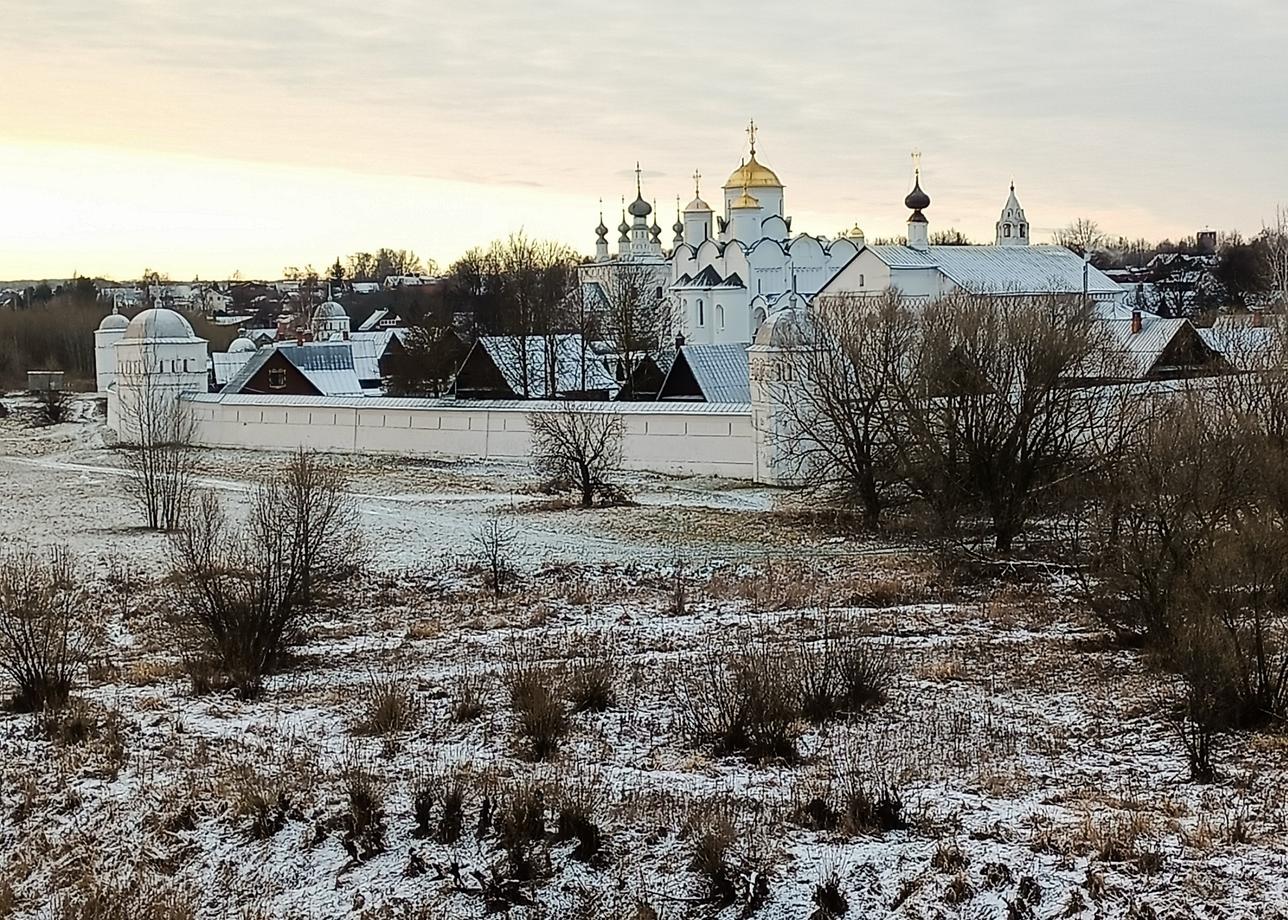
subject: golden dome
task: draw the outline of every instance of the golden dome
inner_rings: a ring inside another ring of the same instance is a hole
[[[783,185],[773,171],[758,162],[753,151],[749,160],[734,171],[730,176],[724,187],[725,189],[749,187],[774,188],[782,189]]]
[[[749,194],[744,185],[742,195],[732,203],[731,208],[736,209],[744,208],[757,209],[761,207],[759,200]]]

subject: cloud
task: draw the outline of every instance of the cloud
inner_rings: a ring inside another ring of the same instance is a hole
[[[217,4],[187,0],[69,0],[35,6],[27,0],[0,0],[0,78],[22,90],[0,95],[0,120],[11,139],[107,144],[142,150],[345,170],[368,175],[482,182],[504,190],[540,187],[584,202],[586,213],[629,192],[636,160],[646,166],[647,196],[688,195],[695,166],[718,183],[745,151],[744,124],[753,115],[762,127],[760,150],[788,185],[788,210],[839,226],[858,220],[881,233],[899,230],[911,148],[921,148],[938,220],[959,219],[975,235],[987,235],[1013,175],[1035,223],[1054,226],[1084,213],[1130,235],[1186,232],[1198,223],[1250,229],[1267,209],[1266,183],[1288,170],[1288,112],[1278,60],[1288,43],[1288,4],[1234,0],[1219,5],[1191,0],[1091,0],[1078,4],[943,0],[797,5],[745,0],[734,7],[663,0],[606,14],[601,2],[554,0],[536,4],[475,0],[470,2],[230,0]]]

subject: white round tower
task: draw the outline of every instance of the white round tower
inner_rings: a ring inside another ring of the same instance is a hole
[[[115,386],[108,393],[108,427],[126,442],[161,437],[177,421],[180,394],[208,392],[208,342],[195,335],[190,324],[181,314],[169,309],[157,308],[143,311],[132,319],[114,346],[116,370]]]
[[[757,482],[774,485],[789,484],[793,478],[786,462],[788,438],[799,436],[790,423],[791,414],[786,407],[788,401],[795,401],[798,389],[808,385],[808,380],[800,379],[806,362],[799,360],[801,352],[812,347],[810,326],[806,317],[795,309],[785,309],[775,313],[762,323],[748,352],[749,379],[755,451],[755,478]]]
[[[334,301],[329,300],[316,307],[311,320],[311,329],[314,339],[318,341],[343,341],[349,338],[351,331],[351,319],[342,305]]]
[[[124,336],[129,323],[128,318],[120,314],[118,309],[114,306],[112,312],[103,318],[95,333],[95,362],[97,391],[105,394],[116,380],[116,360],[115,345]]]

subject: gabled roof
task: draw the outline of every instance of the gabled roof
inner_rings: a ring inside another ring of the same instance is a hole
[[[688,398],[690,394],[684,393],[687,375],[691,375],[703,401],[717,403],[744,403],[750,401],[749,369],[747,346],[742,344],[700,344],[683,346],[679,350],[663,384],[659,399],[667,399],[669,394],[678,399]]]
[[[1252,370],[1266,366],[1280,357],[1277,351],[1281,346],[1281,328],[1274,318],[1264,320],[1248,315],[1224,315],[1217,317],[1212,327],[1198,329],[1206,344],[1221,355],[1233,367],[1239,370]]]
[[[479,338],[474,347],[484,349],[513,393],[523,395],[523,365],[526,356],[529,396],[544,396],[545,383],[549,378],[546,364],[548,340],[541,336],[485,336]],[[616,379],[602,366],[590,344],[584,345],[580,334],[562,334],[553,337],[553,381],[556,395],[580,391],[582,387],[582,369],[584,357],[586,390],[616,390]]]
[[[354,367],[353,351],[349,342],[333,343],[280,344],[260,347],[233,376],[225,387],[226,392],[239,393],[274,354],[281,354],[324,396],[362,395],[363,391]]]
[[[901,244],[866,247],[880,260],[893,269],[936,268],[962,289],[975,293],[1036,294],[1061,293],[1081,293],[1083,289],[1084,260],[1075,253],[1060,246],[930,246],[925,252]],[[1094,295],[1120,295],[1123,289],[1094,266],[1086,266],[1087,291]]]
[[[375,311],[362,322],[359,327],[359,332],[365,332],[375,330],[378,324],[390,315],[390,310],[386,308],[382,308]]]
[[[731,288],[745,288],[745,284],[736,272],[732,272],[726,277],[722,277],[713,265],[708,265],[695,276],[691,276],[686,273],[673,283],[672,288],[688,287],[708,289],[720,287]]]
[[[1141,330],[1133,333],[1133,319],[1103,318],[1099,320],[1107,334],[1107,346],[1091,355],[1084,373],[1088,378],[1134,380],[1143,380],[1156,370],[1167,370],[1158,366],[1176,342],[1179,348],[1192,337],[1197,343],[1197,349],[1204,352],[1209,347],[1188,319],[1164,318],[1148,313],[1140,315]]]

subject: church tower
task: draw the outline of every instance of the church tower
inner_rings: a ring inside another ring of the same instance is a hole
[[[913,211],[908,220],[907,244],[910,248],[921,251],[927,251],[929,247],[928,221],[923,212],[930,204],[930,198],[921,188],[919,182],[919,154],[914,154],[914,188],[905,199],[905,206]]]
[[[1023,210],[1016,196],[1014,183],[1012,180],[1009,196],[996,226],[996,246],[1027,246],[1030,242],[1030,228]]]
[[[712,222],[713,212],[710,206],[702,199],[700,191],[700,183],[701,175],[698,171],[693,176],[695,184],[695,199],[684,209],[684,239],[695,249],[712,236]]]

